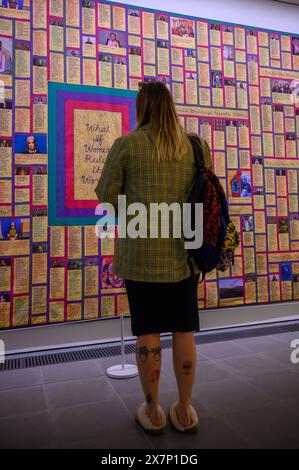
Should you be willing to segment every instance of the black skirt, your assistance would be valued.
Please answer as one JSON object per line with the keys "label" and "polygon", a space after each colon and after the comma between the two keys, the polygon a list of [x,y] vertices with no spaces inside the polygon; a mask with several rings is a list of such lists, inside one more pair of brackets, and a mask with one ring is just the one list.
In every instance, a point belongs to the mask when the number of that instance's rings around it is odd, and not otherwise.
{"label": "black skirt", "polygon": [[177,282],[146,282],[124,279],[127,292],[131,318],[131,329],[134,336],[144,335],[153,333],[182,332],[199,331],[199,319],[198,308],[197,289],[199,278],[199,273]]}

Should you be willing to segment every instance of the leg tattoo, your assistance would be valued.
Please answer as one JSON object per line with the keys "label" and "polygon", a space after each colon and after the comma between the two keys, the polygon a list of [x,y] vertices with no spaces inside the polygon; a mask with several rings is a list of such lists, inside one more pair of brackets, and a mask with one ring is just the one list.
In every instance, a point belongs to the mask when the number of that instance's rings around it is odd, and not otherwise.
{"label": "leg tattoo", "polygon": [[153,352],[154,356],[154,359],[157,361],[159,361],[161,356],[161,347],[158,347],[154,348],[150,351]]}
{"label": "leg tattoo", "polygon": [[147,394],[149,395],[146,395],[146,401],[147,405],[150,405],[151,401],[152,403],[152,398],[151,394]]}
{"label": "leg tattoo", "polygon": [[139,354],[141,362],[146,362],[148,358],[149,351],[147,347],[148,346],[141,346],[141,347],[137,349],[137,351]]}
{"label": "leg tattoo", "polygon": [[154,358],[157,362],[158,361],[160,360],[161,352],[161,347],[156,347],[149,350],[147,346],[142,346],[136,349],[140,357],[141,362],[146,362],[148,358],[149,353],[153,353],[154,354]]}
{"label": "leg tattoo", "polygon": [[154,382],[159,380],[160,372],[160,370],[158,369],[151,372],[151,377],[150,382],[153,383],[154,383]]}

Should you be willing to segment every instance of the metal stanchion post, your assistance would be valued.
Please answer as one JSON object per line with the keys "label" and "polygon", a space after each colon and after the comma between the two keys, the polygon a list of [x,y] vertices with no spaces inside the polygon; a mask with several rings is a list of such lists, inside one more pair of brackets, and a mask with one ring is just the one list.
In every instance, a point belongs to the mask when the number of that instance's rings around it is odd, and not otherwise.
{"label": "metal stanchion post", "polygon": [[106,371],[107,376],[111,377],[112,378],[129,378],[134,377],[138,375],[138,369],[136,365],[134,364],[125,364],[125,356],[124,333],[124,321],[123,314],[120,314],[121,324],[121,364],[109,367]]}

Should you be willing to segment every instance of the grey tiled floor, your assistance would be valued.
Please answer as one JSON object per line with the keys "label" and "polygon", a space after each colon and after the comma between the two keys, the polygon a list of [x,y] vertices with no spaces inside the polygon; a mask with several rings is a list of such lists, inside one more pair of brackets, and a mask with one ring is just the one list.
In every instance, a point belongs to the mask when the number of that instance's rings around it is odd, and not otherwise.
{"label": "grey tiled floor", "polygon": [[[290,341],[299,338],[298,326],[284,325],[276,333],[252,336],[242,332],[239,338],[203,343],[197,346],[197,372],[191,401],[199,413],[199,432],[191,437],[174,432],[169,423],[163,436],[149,436],[138,427],[133,418],[134,411],[144,398],[138,377],[124,380],[109,379],[105,374],[106,367],[120,362],[118,357],[0,372],[0,448],[127,448],[131,449],[180,448],[299,448],[299,364],[293,365],[290,360]],[[160,402],[165,411],[177,397],[175,379],[172,366],[172,349],[162,349],[162,368],[160,384]],[[134,354],[126,355],[126,362],[136,363]]]}

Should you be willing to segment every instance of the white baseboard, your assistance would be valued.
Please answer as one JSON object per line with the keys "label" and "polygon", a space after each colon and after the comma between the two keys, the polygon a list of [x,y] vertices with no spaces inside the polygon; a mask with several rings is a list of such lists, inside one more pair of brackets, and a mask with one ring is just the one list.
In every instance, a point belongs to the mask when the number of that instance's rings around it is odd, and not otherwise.
{"label": "white baseboard", "polygon": [[205,330],[241,326],[254,325],[264,323],[284,321],[297,320],[299,319],[299,302],[285,302],[257,305],[251,305],[239,307],[228,307],[221,309],[215,309],[205,310],[200,312],[200,326],[201,330]]}

